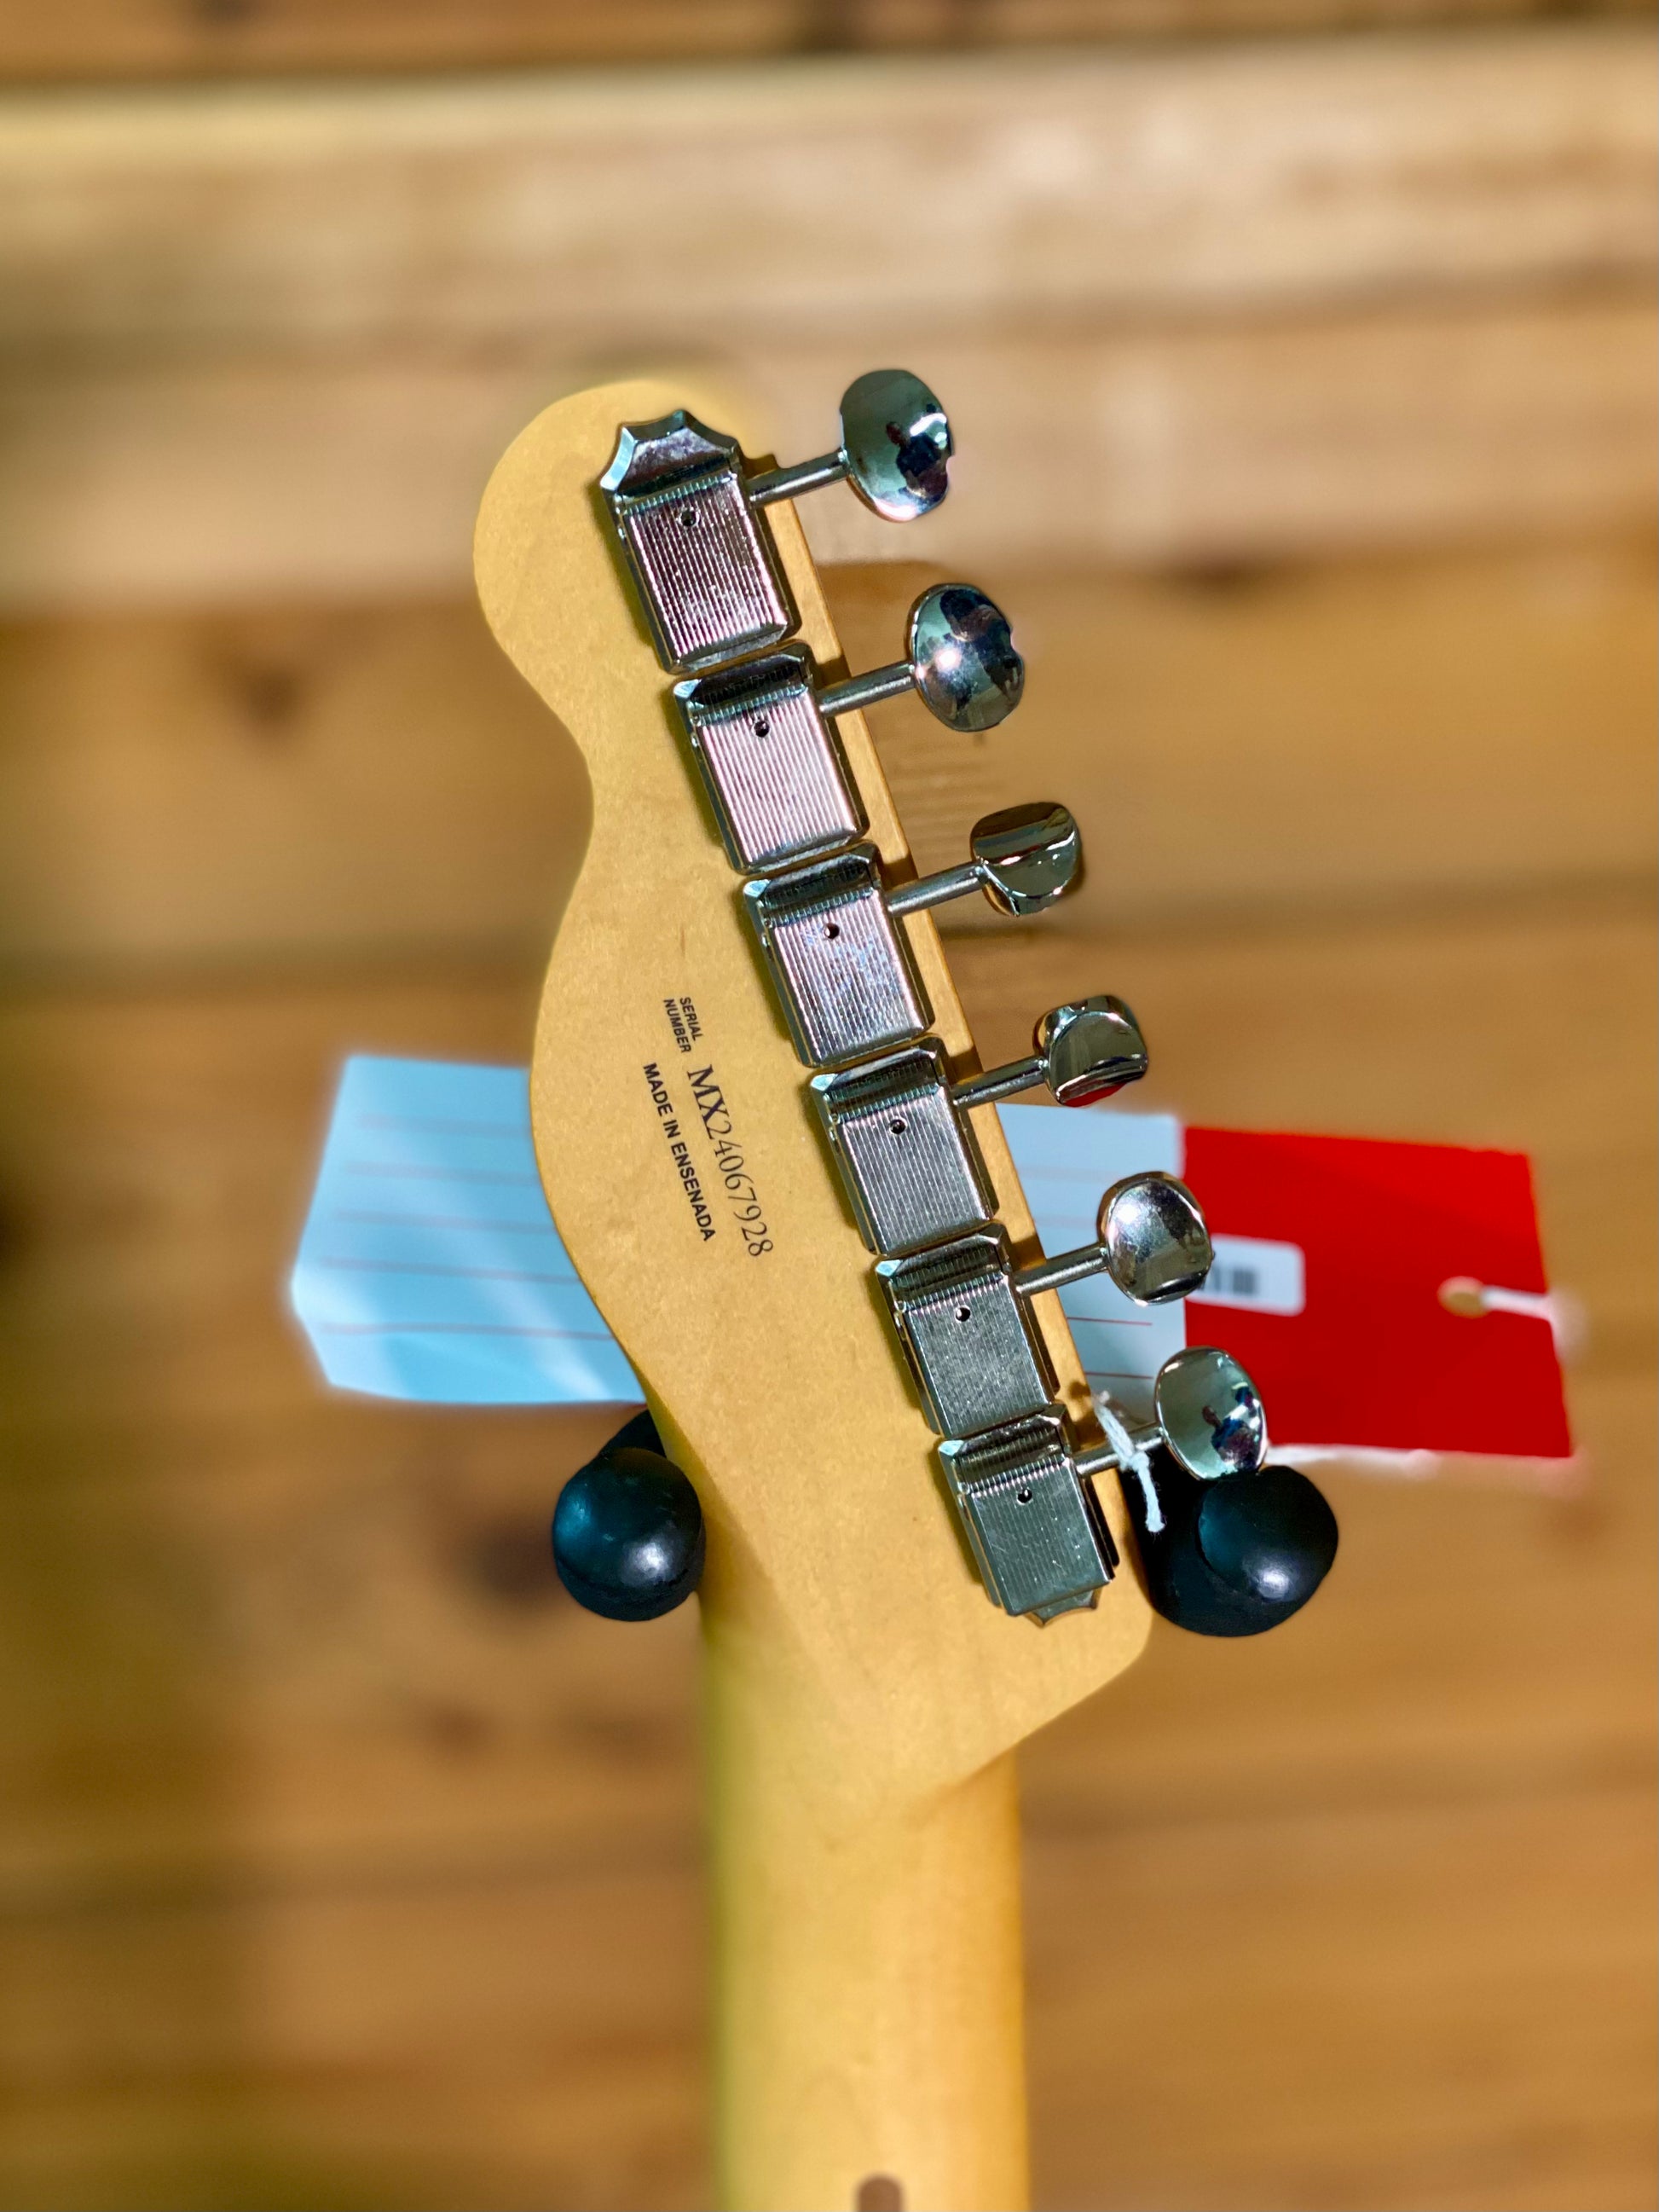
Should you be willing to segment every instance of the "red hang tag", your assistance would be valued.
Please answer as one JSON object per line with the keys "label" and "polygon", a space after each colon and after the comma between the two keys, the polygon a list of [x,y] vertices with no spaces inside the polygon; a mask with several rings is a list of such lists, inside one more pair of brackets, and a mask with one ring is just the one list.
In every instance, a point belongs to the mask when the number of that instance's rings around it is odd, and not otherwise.
{"label": "red hang tag", "polygon": [[1188,1127],[1184,1176],[1203,1206],[1218,1249],[1216,1275],[1187,1316],[1189,1341],[1213,1340],[1238,1357],[1256,1382],[1270,1413],[1274,1449],[1375,1450],[1564,1461],[1572,1455],[1528,1158],[1520,1154],[1443,1146]]}

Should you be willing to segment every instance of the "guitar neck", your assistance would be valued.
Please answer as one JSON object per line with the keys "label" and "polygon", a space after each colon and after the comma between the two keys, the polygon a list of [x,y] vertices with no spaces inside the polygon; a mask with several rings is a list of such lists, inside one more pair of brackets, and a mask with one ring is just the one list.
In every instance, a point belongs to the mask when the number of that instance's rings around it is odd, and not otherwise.
{"label": "guitar neck", "polygon": [[873,1774],[774,1647],[747,1638],[705,1603],[704,1672],[714,1942],[714,2128],[720,2202],[737,2212],[836,2212],[1017,2211],[1027,2203],[1018,1813],[1014,1754],[1006,1753],[969,1778],[919,1799],[895,1777]]}

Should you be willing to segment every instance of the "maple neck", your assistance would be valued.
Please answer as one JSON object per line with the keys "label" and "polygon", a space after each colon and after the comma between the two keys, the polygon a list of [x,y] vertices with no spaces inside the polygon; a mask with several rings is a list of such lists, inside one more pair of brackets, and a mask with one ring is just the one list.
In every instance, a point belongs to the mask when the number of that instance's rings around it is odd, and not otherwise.
{"label": "maple neck", "polygon": [[779,1661],[778,1649],[732,1632],[716,1608],[705,1607],[704,1674],[714,1937],[714,2137],[720,2203],[732,2212],[1019,2212],[1027,2202],[1018,1812],[1014,1754],[1005,1753],[969,1778],[919,1797],[872,1779],[857,1750]]}

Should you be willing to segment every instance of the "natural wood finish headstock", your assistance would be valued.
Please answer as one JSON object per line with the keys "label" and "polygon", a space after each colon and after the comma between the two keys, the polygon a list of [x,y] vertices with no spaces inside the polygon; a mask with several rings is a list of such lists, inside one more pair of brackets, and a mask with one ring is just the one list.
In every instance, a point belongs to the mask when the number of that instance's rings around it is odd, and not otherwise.
{"label": "natural wood finish headstock", "polygon": [[[1093,1610],[1038,1628],[991,1605],[967,1559],[870,1266],[808,1109],[805,1081],[740,915],[739,886],[670,714],[670,683],[652,650],[594,486],[615,448],[617,426],[686,406],[754,447],[728,398],[642,381],[589,391],[550,407],[515,441],[491,480],[478,526],[477,568],[484,609],[496,636],[582,752],[592,792],[592,835],[547,974],[533,1071],[533,1118],[543,1179],[565,1246],[644,1383],[670,1449],[698,1486],[710,1532],[703,1600],[718,1631],[769,1638],[811,1678],[873,1776],[901,1773],[918,1792],[969,1773],[1121,1671],[1145,1643],[1150,1612],[1127,1566]],[[687,1076],[711,1066],[774,1249],[751,1257],[735,1220]],[[861,716],[846,716],[840,732],[890,879],[912,873],[908,847]],[[931,916],[906,922],[940,1036],[961,1073],[979,1065]],[[820,663],[838,668],[842,653],[793,507],[769,510],[811,645]],[[1030,1219],[993,1112],[975,1116],[1004,1221],[1032,1253]],[[644,1070],[659,1067],[717,1232],[702,1234]],[[1048,1297],[1042,1323],[1069,1407],[1088,1425],[1089,1395],[1056,1298]],[[689,1000],[702,1032],[684,1054],[664,1006]],[[1133,1559],[1115,1483],[1103,1497],[1126,1561]]]}

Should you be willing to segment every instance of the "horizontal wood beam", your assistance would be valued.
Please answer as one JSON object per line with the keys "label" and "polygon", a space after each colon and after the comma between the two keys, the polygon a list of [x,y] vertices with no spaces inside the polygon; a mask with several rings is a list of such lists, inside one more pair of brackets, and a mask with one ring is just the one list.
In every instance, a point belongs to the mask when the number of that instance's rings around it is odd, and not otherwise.
{"label": "horizontal wood beam", "polygon": [[[1030,338],[891,332],[780,349],[757,339],[725,365],[765,400],[782,453],[821,451],[843,382],[883,353],[908,360],[945,394],[958,428],[956,493],[933,519],[902,531],[878,522],[841,488],[802,504],[818,556],[839,562],[919,559],[971,572],[1013,560],[1199,568],[1644,526],[1655,487],[1651,300],[1624,287],[1558,301]],[[0,375],[0,606],[19,612],[460,593],[470,589],[471,528],[484,482],[504,446],[542,405],[605,372],[591,361],[410,358],[185,361]],[[622,356],[619,369],[656,373],[662,360]]]}
{"label": "horizontal wood beam", "polygon": [[[873,732],[921,867],[951,865],[975,816],[1051,791],[1076,809],[1091,865],[1062,926],[1141,938],[1291,914],[1511,901],[1644,878],[1650,866],[1653,565],[1644,545],[1621,542],[1178,581],[989,565],[982,579],[1011,611],[1030,669],[1027,701],[1007,730],[966,746],[906,699],[875,709]],[[543,957],[586,842],[586,787],[574,750],[495,647],[470,600],[447,603],[12,623],[0,634],[0,970],[31,977],[154,973],[520,950],[532,966]],[[910,598],[933,572],[891,565],[828,572],[839,630],[855,667],[891,658]]]}
{"label": "horizontal wood beam", "polygon": [[1197,566],[1625,525],[1650,511],[1654,122],[1646,27],[1595,21],[1572,26],[935,62],[857,61],[409,85],[244,88],[0,98],[0,606],[19,609],[347,599],[465,589],[472,514],[501,448],[539,406],[596,377],[691,363],[719,368],[764,404],[781,453],[822,450],[842,383],[878,358],[909,362],[945,395],[959,429],[958,496],[916,532],[893,532],[837,490],[804,510],[820,556],[843,562],[917,557],[963,568],[997,558]]}
{"label": "horizontal wood beam", "polygon": [[[543,64],[644,63],[872,49],[962,48],[1310,27],[1469,21],[1555,13],[1556,0],[615,0],[600,9],[578,0],[12,0],[0,16],[0,79],[63,82],[368,70],[404,71]],[[1600,0],[1596,12],[1640,13],[1643,0]]]}
{"label": "horizontal wood beam", "polygon": [[0,349],[18,359],[106,349],[526,346],[568,353],[690,348],[726,355],[849,331],[985,334],[1175,314],[1261,313],[1646,272],[1654,253],[1652,35],[1644,24],[1598,22],[1470,33],[1323,38],[1109,52],[844,60],[586,76],[551,75],[422,83],[166,90],[0,99]]}

